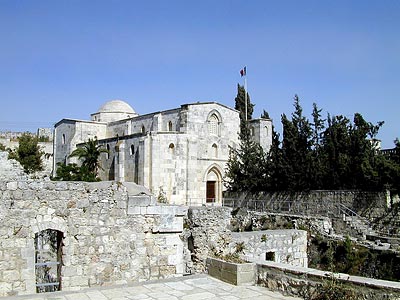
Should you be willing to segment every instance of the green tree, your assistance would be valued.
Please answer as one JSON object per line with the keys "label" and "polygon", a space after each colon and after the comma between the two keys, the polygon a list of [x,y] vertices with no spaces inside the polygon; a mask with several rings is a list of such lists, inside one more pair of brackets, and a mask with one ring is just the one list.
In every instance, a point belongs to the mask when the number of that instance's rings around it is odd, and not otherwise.
{"label": "green tree", "polygon": [[20,162],[23,167],[25,172],[29,174],[34,172],[43,170],[42,156],[44,153],[40,148],[38,144],[38,138],[28,133],[25,133],[18,138],[19,146],[14,150],[10,150],[9,155],[9,159],[14,159]]}
{"label": "green tree", "polygon": [[323,135],[322,144],[322,148],[324,159],[324,163],[327,170],[329,170],[324,178],[324,189],[343,189],[350,188],[348,185],[349,177],[350,159],[348,145],[350,145],[350,120],[342,116],[335,116],[331,117],[328,113],[328,125]]}
{"label": "green tree", "polygon": [[286,175],[284,172],[284,167],[285,163],[283,157],[282,150],[280,146],[279,134],[276,132],[274,127],[272,127],[272,142],[271,147],[267,155],[266,160],[266,181],[265,190],[276,191],[281,191],[286,189],[287,184],[287,180]]}
{"label": "green tree", "polygon": [[310,175],[312,183],[312,189],[319,189],[323,188],[323,178],[327,171],[323,162],[323,154],[321,148],[321,141],[322,133],[325,127],[325,121],[327,120],[322,119],[321,115],[322,109],[319,109],[316,103],[313,103],[313,109],[312,113],[313,123],[311,123],[312,131],[312,146],[311,169],[312,171]]}
{"label": "green tree", "polygon": [[225,176],[225,184],[230,191],[249,191],[253,192],[265,190],[266,174],[265,171],[265,155],[263,149],[259,144],[248,139],[242,139],[240,145],[239,149],[230,149],[230,156],[228,160]]}
{"label": "green tree", "polygon": [[262,115],[261,113],[261,118],[268,119],[270,119],[269,113],[265,110],[264,109]]}
{"label": "green tree", "polygon": [[312,187],[311,176],[311,159],[312,149],[311,144],[312,132],[310,123],[306,117],[303,114],[299,99],[297,95],[294,96],[294,108],[295,108],[290,121],[284,113],[281,119],[283,127],[282,151],[284,167],[283,174],[286,177],[287,189],[292,191],[303,190],[307,190]]}
{"label": "green tree", "polygon": [[[246,121],[246,99],[245,95],[246,91],[245,92],[244,86],[242,86],[238,84],[237,87],[237,95],[235,99],[235,109],[239,111],[240,121],[240,137],[248,139],[250,135],[250,131],[248,125]],[[247,120],[251,120],[254,108],[254,106],[251,102],[249,94],[247,92]]]}
{"label": "green tree", "polygon": [[97,178],[98,170],[100,167],[99,160],[100,154],[108,151],[100,145],[98,143],[97,138],[93,138],[95,139],[90,139],[81,146],[76,149],[71,153],[69,157],[78,157],[78,159],[82,161],[82,166],[81,170],[87,173],[92,175]]}

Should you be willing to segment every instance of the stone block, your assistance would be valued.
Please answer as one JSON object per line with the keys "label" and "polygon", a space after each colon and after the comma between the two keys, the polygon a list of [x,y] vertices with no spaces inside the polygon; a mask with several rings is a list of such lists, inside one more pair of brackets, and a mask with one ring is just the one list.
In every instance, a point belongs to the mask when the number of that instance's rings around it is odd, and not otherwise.
{"label": "stone block", "polygon": [[7,271],[3,271],[3,275],[2,279],[6,282],[11,282],[15,281],[20,280],[20,273],[16,270],[5,270]]}
{"label": "stone block", "polygon": [[161,213],[161,206],[148,206],[147,209],[147,214],[152,215],[160,215]]}
{"label": "stone block", "polygon": [[132,206],[147,206],[151,205],[151,200],[150,196],[146,196],[148,195],[144,196],[129,196],[128,201],[128,208]]}
{"label": "stone block", "polygon": [[130,215],[139,215],[141,214],[141,210],[140,207],[134,206],[132,207],[128,206],[128,209],[127,214]]}
{"label": "stone block", "polygon": [[16,182],[8,182],[7,185],[7,189],[12,191],[17,190],[18,186],[18,182],[14,181]]}
{"label": "stone block", "polygon": [[162,217],[160,220],[159,228],[159,232],[165,233],[170,232],[182,232],[183,230],[183,217],[177,217],[169,216],[167,217]]}

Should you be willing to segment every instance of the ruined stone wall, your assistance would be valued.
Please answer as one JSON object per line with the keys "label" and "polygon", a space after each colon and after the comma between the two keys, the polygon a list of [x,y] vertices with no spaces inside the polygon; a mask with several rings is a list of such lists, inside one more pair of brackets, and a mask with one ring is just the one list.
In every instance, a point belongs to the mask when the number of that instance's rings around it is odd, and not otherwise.
{"label": "ruined stone wall", "polygon": [[284,263],[294,266],[307,267],[308,265],[307,250],[307,231],[291,229],[292,230],[267,230],[247,232],[232,232],[232,241],[230,244],[230,252],[237,250],[237,245],[243,243],[244,248],[242,252],[249,261],[259,260],[264,261],[272,261]]}
{"label": "ruined stone wall", "polygon": [[[334,291],[338,299],[348,299],[351,295],[351,299],[370,300],[395,300],[400,299],[400,282],[388,281],[356,276],[340,273],[332,273],[309,268],[301,268],[273,262],[257,262],[257,284],[268,288],[273,291],[279,291],[286,295],[301,297],[305,299],[319,299],[317,295],[323,296],[329,291],[331,296]],[[347,293],[348,297],[340,293]]]}
{"label": "ruined stone wall", "polygon": [[[156,206],[149,196],[136,196],[131,193],[132,186],[109,182],[91,183],[38,181],[0,181],[0,296],[35,293],[35,234],[47,229],[57,230],[62,233],[62,266],[61,270],[62,290],[76,290],[92,286],[126,283],[182,275],[184,271],[183,260],[183,244],[179,236],[182,231],[183,217],[186,209],[169,206]],[[136,189],[137,194],[141,194],[140,189]]]}
{"label": "ruined stone wall", "polygon": [[190,207],[188,211],[188,216],[185,222],[185,226],[184,236],[187,241],[188,249],[191,254],[193,265],[192,272],[204,272],[206,269],[206,259],[210,256],[216,256],[221,257],[234,254],[250,260],[269,260],[305,267],[307,266],[307,232],[302,230],[262,230],[243,232],[232,232],[233,227],[232,222],[236,216],[232,216],[232,209],[225,207]]}

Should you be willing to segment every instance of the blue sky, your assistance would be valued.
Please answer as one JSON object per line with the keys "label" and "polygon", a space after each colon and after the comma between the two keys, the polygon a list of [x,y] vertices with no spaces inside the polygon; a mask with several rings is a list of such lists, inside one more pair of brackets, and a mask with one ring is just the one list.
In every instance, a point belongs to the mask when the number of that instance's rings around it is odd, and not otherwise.
{"label": "blue sky", "polygon": [[254,117],[259,117],[264,108],[269,112],[278,131],[282,131],[280,117],[282,113],[289,115],[293,112],[293,95],[298,94],[305,113],[308,117],[315,101],[325,114],[351,116],[358,111],[369,122],[386,121],[379,135],[383,147],[392,147],[394,138],[400,137],[399,101],[400,97],[400,1],[235,1],[207,1],[80,1],[0,0],[0,130],[35,131],[37,127],[51,126],[62,118],[86,119],[105,102],[112,99],[124,99],[140,114],[178,107],[182,104],[200,101],[216,101],[233,107],[238,83],[244,83],[238,71],[247,64],[248,91],[255,106]]}

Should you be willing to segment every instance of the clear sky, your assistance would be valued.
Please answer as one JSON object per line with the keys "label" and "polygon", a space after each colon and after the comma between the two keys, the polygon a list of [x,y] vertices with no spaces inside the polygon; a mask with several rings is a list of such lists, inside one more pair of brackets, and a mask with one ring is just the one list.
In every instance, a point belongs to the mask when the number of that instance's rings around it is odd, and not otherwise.
{"label": "clear sky", "polygon": [[196,1],[159,1],[19,0],[0,0],[0,130],[35,131],[37,127],[49,127],[63,118],[88,119],[104,102],[114,99],[126,100],[139,114],[143,114],[178,107],[182,104],[200,101],[215,101],[233,107],[238,83],[244,84],[239,72],[243,65],[247,66],[248,91],[255,106],[254,117],[259,117],[264,108],[269,112],[278,131],[282,131],[280,117],[282,113],[289,115],[293,112],[293,95],[298,94],[306,115],[310,117],[313,101],[323,110],[323,114],[344,115],[352,119],[354,113],[359,112],[370,122],[386,121],[379,135],[384,148],[393,147],[393,140],[399,136],[400,120],[400,0],[356,1],[267,1],[206,0]]}

